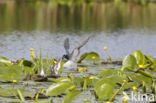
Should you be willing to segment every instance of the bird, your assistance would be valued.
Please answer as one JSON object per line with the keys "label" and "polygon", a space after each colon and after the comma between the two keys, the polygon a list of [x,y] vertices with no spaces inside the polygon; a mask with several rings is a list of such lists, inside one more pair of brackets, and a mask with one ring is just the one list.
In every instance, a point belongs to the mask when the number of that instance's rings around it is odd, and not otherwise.
{"label": "bird", "polygon": [[52,73],[52,74],[57,75],[58,75],[59,71],[59,70],[61,67],[61,63],[64,57],[60,58],[58,61],[54,61],[52,67],[50,67],[50,69]]}
{"label": "bird", "polygon": [[69,47],[70,49],[69,40],[67,37],[64,42],[64,46],[66,53],[66,54],[62,56],[67,59],[67,63],[66,61],[63,66],[65,68],[77,68],[76,58],[77,58],[80,53],[80,48],[84,46],[88,41],[90,38],[90,36],[87,37],[82,41],[78,44],[77,45],[70,54],[69,51]]}

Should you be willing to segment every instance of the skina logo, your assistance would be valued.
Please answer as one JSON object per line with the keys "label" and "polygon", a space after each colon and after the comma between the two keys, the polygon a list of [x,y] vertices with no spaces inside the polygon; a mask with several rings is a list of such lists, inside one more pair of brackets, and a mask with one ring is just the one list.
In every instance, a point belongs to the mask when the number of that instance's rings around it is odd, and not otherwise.
{"label": "skina logo", "polygon": [[142,94],[139,92],[133,92],[133,90],[129,96],[128,96],[126,92],[123,92],[124,97],[123,95],[122,100],[127,99],[130,101],[145,101],[150,102],[154,101],[155,97],[155,95],[153,94]]}

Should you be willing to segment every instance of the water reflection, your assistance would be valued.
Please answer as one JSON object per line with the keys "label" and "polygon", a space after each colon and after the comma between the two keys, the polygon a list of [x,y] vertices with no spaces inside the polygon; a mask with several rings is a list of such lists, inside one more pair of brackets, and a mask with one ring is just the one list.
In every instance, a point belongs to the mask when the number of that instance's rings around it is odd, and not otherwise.
{"label": "water reflection", "polygon": [[63,45],[64,41],[66,37],[69,37],[71,46],[70,52],[73,49],[76,44],[88,35],[93,35],[93,37],[89,41],[81,50],[81,54],[87,52],[94,51],[98,53],[103,58],[107,58],[107,56],[103,49],[104,46],[109,46],[108,50],[113,58],[118,58],[123,57],[135,51],[136,50],[140,50],[145,54],[149,55],[153,57],[156,56],[155,40],[156,38],[155,32],[147,31],[142,31],[126,30],[124,31],[111,33],[101,32],[85,33],[81,33],[84,34],[80,36],[78,35],[71,35],[67,33],[58,33],[56,36],[55,33],[47,32],[40,32],[36,31],[28,32],[18,32],[4,33],[4,35],[0,35],[0,50],[1,56],[4,56],[12,59],[15,57],[20,58],[24,57],[25,58],[30,59],[30,53],[29,48],[34,48],[38,55],[39,57],[39,51],[41,47],[44,59],[48,53],[50,57],[51,55],[57,58],[61,57],[65,52]]}
{"label": "water reflection", "polygon": [[[28,31],[37,30],[55,32],[77,32],[81,31],[85,32],[100,31],[115,31],[119,29],[125,29],[129,28],[134,29],[146,29],[155,30],[156,26],[155,21],[156,23],[156,4],[154,3],[149,3],[145,5],[141,5],[136,3],[130,2],[103,2],[107,0],[105,0],[97,2],[96,0],[91,2],[85,2],[81,0],[80,0],[73,2],[72,0],[68,0],[68,2],[64,2],[64,0],[35,0],[37,1],[31,0],[1,0],[0,5],[0,32],[19,30],[22,31]],[[120,0],[115,0],[118,1]]]}

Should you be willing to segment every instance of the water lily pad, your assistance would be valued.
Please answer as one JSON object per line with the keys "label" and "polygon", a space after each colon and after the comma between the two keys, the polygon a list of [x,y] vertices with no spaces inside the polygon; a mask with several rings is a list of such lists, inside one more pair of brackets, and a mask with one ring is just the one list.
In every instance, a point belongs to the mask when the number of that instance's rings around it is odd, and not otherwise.
{"label": "water lily pad", "polygon": [[105,100],[110,98],[113,94],[114,88],[111,84],[105,83],[101,85],[97,88],[94,88],[94,89],[96,93],[97,98],[100,100]]}
{"label": "water lily pad", "polygon": [[138,73],[129,73],[128,75],[133,79],[131,80],[138,82],[140,84],[142,84],[144,82],[147,84],[151,85],[152,83],[152,79],[151,78]]}
{"label": "water lily pad", "polygon": [[65,82],[61,82],[53,84],[47,89],[46,96],[55,96],[59,95],[63,93],[69,88],[72,86],[73,86],[73,84]]}
{"label": "water lily pad", "polygon": [[[98,54],[95,52],[88,52],[90,53],[85,53],[81,55],[80,60],[79,58],[78,63],[81,63],[82,60],[100,60],[100,58],[99,54]],[[94,57],[94,58],[93,59],[93,57]]]}
{"label": "water lily pad", "polygon": [[104,70],[97,75],[97,77],[101,77],[104,78],[108,76],[115,75],[121,76],[126,78],[126,74],[122,71],[120,70],[116,70],[112,69],[114,70],[106,69]]}
{"label": "water lily pad", "polygon": [[137,67],[137,63],[136,58],[132,55],[128,55],[124,58],[123,63],[123,65],[121,69],[122,70],[126,70],[126,68],[128,68],[135,69],[133,68]]}
{"label": "water lily pad", "polygon": [[144,65],[145,61],[145,58],[142,52],[138,50],[137,49],[134,53],[133,51],[133,55],[136,59],[138,65]]}
{"label": "water lily pad", "polygon": [[111,84],[111,85],[115,86],[117,82],[118,83],[119,83],[123,81],[124,80],[126,79],[117,75],[112,75],[110,76],[102,79],[96,80],[98,81],[94,84],[94,88],[97,88],[105,83]]}
{"label": "water lily pad", "polygon": [[24,76],[23,71],[20,66],[16,65],[9,65],[11,66],[6,66],[0,67],[0,81],[5,82],[7,82],[15,80],[19,81],[24,79]]}
{"label": "water lily pad", "polygon": [[72,101],[76,99],[80,94],[81,93],[80,90],[74,90],[70,92],[65,96],[63,103],[72,103]]}

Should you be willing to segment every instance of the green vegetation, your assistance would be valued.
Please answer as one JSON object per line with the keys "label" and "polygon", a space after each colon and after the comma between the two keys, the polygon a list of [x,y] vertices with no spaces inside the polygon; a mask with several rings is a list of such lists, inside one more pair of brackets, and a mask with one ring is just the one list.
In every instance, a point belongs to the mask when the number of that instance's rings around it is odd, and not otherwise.
{"label": "green vegetation", "polygon": [[20,31],[27,31],[38,30],[43,31],[47,30],[53,32],[63,32],[75,31],[73,32],[82,31],[86,32],[105,31],[115,31],[117,30],[131,28],[136,30],[140,29],[145,28],[152,30],[155,30],[156,14],[156,7],[155,0],[4,0],[4,2],[0,2],[0,32],[19,30]]}
{"label": "green vegetation", "polygon": [[[4,57],[0,57],[0,83],[9,83],[13,86],[10,88],[4,88],[0,87],[0,96],[5,97],[9,97],[18,98],[22,101],[27,101],[28,97],[32,100],[39,101],[43,98],[47,98],[60,96],[64,96],[63,103],[71,103],[83,93],[90,92],[95,97],[97,101],[107,101],[112,102],[116,100],[116,96],[121,95],[123,92],[128,94],[132,91],[138,91],[143,94],[144,93],[150,93],[155,95],[156,85],[155,81],[156,79],[155,73],[156,71],[156,61],[152,58],[142,53],[141,51],[137,50],[131,54],[128,55],[123,59],[121,69],[109,68],[104,68],[97,74],[88,75],[85,71],[79,71],[79,73],[83,72],[83,76],[76,77],[71,73],[66,77],[51,78],[49,75],[51,75],[51,71],[49,71],[48,67],[55,64],[52,63],[56,60],[48,58],[44,59],[43,60],[41,50],[40,53],[40,57],[36,58],[35,54],[33,49],[31,49],[31,60],[27,60],[21,59],[22,60],[11,61]],[[34,96],[25,94],[26,90],[23,88],[16,87],[15,84],[24,80],[30,80],[34,80],[33,78],[39,76],[42,66],[46,72],[46,75],[39,78],[40,79],[36,80],[42,82],[40,83],[49,82],[53,83],[47,88],[43,88],[36,92]],[[91,65],[98,66],[100,65],[103,66],[108,64],[102,64],[99,55],[95,52],[86,53],[82,54],[79,60],[79,65],[82,66],[83,61],[87,61],[91,63]],[[129,101],[125,97],[123,101]],[[112,60],[108,60],[107,63],[112,62]],[[92,64],[93,60],[97,62]],[[28,84],[22,84],[29,86],[29,81]],[[83,67],[88,68],[84,64]],[[117,65],[116,63],[111,65]],[[62,71],[63,73],[63,68]]]}

